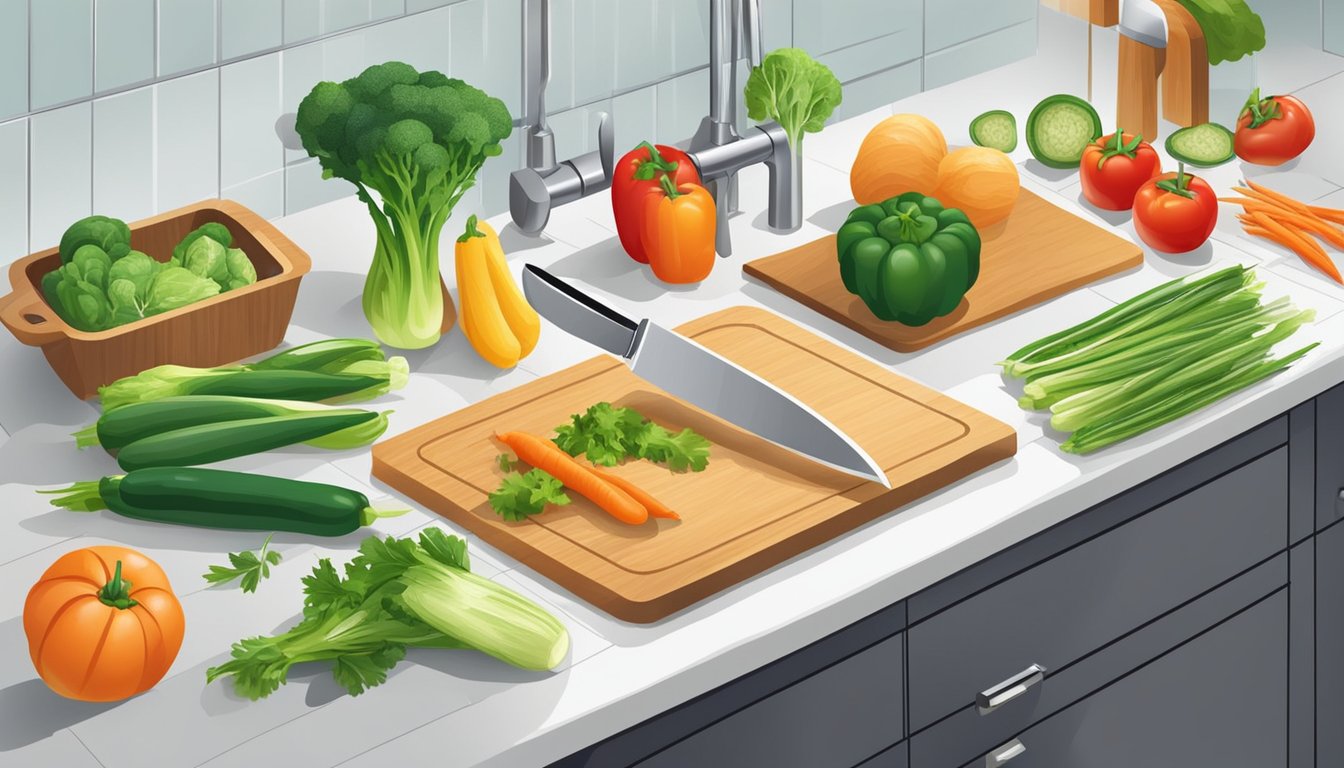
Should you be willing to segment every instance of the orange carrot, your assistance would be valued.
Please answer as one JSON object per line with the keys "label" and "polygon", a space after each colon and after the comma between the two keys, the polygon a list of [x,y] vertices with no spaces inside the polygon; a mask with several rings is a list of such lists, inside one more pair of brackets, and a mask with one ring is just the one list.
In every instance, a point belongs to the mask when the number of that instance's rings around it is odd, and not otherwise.
{"label": "orange carrot", "polygon": [[1260,212],[1253,212],[1249,215],[1258,225],[1275,236],[1275,240],[1290,248],[1306,261],[1326,274],[1339,283],[1344,284],[1344,280],[1334,263],[1319,244],[1307,237],[1289,229],[1270,216]]}
{"label": "orange carrot", "polygon": [[1335,247],[1344,249],[1344,233],[1337,228],[1310,215],[1305,215],[1275,206],[1256,202],[1249,202],[1243,205],[1248,213],[1262,213],[1270,216],[1283,225],[1291,224],[1301,229],[1314,233],[1318,235]]}
{"label": "orange carrot", "polygon": [[1286,207],[1299,213],[1308,213],[1308,207],[1304,204],[1287,195],[1267,188],[1247,179],[1246,183],[1255,193],[1276,203],[1281,206]]}
{"label": "orange carrot", "polygon": [[588,467],[589,470],[600,478],[624,491],[647,509],[651,517],[677,520],[681,519],[680,515],[656,499],[636,484],[620,476],[595,467]]}
{"label": "orange carrot", "polygon": [[508,432],[501,434],[496,434],[496,438],[511,448],[520,460],[555,477],[566,487],[580,494],[620,521],[632,525],[643,524],[649,517],[648,509],[623,490],[608,482],[580,464],[548,440],[521,432]]}
{"label": "orange carrot", "polygon": [[1344,210],[1317,206],[1308,206],[1308,210],[1313,214],[1320,218],[1335,223],[1344,224]]}

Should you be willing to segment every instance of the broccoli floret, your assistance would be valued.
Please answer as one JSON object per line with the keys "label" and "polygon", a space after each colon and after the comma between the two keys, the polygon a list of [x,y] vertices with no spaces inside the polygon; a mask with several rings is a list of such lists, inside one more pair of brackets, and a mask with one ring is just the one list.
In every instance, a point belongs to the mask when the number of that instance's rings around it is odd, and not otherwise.
{"label": "broccoli floret", "polygon": [[503,152],[500,143],[512,133],[512,118],[503,102],[459,80],[434,71],[419,72],[403,62],[391,62],[367,68],[356,77],[340,83],[319,82],[299,105],[296,128],[309,155],[318,158],[325,177],[349,180],[369,211],[379,235],[374,260],[365,288],[363,308],[376,334],[389,345],[407,348],[425,347],[437,341],[442,319],[438,248],[440,230],[464,192],[471,187],[484,161]]}
{"label": "broccoli floret", "polygon": [[106,216],[94,215],[80,220],[71,225],[62,236],[59,246],[62,264],[69,264],[76,251],[83,245],[96,245],[113,260],[129,252],[131,235],[129,227],[124,221]]}

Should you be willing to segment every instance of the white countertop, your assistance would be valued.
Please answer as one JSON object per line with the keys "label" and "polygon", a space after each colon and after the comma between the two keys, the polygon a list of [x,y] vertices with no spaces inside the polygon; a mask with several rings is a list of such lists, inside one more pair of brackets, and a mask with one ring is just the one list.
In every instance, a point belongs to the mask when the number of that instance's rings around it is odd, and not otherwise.
{"label": "white countertop", "polygon": [[[848,168],[859,141],[871,125],[892,112],[923,112],[940,123],[952,144],[966,143],[965,124],[986,108],[1012,108],[1021,123],[1038,98],[1057,91],[1084,92],[1082,29],[1054,19],[1068,39],[1035,57],[837,124],[806,140],[805,225],[784,237],[764,230],[765,171],[758,167],[742,173],[742,213],[731,221],[735,253],[695,290],[668,290],[620,251],[605,194],[557,209],[544,239],[503,235],[513,268],[538,263],[629,312],[673,325],[734,304],[761,305],[865,356],[1011,424],[1019,431],[1017,455],[651,626],[619,622],[583,603],[521,564],[468,537],[476,570],[544,603],[569,626],[574,646],[569,657],[551,673],[520,672],[474,652],[412,652],[381,687],[351,698],[333,684],[325,668],[295,668],[290,683],[261,703],[238,699],[227,684],[205,685],[204,670],[227,657],[229,644],[244,636],[273,633],[293,623],[301,604],[299,579],[324,555],[344,562],[368,531],[318,543],[300,536],[276,536],[284,560],[253,596],[231,587],[206,589],[199,575],[228,552],[257,547],[260,535],[142,524],[107,514],[82,515],[52,509],[34,491],[117,471],[112,459],[97,451],[75,452],[67,435],[97,417],[96,409],[70,397],[35,351],[0,338],[0,500],[7,515],[0,547],[0,668],[0,764],[58,766],[454,765],[540,766],[601,740],[799,648],[1241,433],[1344,380],[1344,290],[1302,267],[1295,256],[1249,241],[1225,205],[1210,245],[1177,258],[1148,252],[1143,268],[1089,286],[915,354],[896,354],[740,275],[742,262],[812,240],[837,226],[849,209]],[[1063,454],[1039,417],[1021,412],[991,363],[1052,330],[1073,324],[1166,279],[1238,262],[1255,265],[1270,298],[1285,294],[1318,312],[1318,322],[1294,339],[1317,338],[1323,345],[1287,372],[1168,426],[1084,458]],[[188,627],[185,643],[168,676],[149,692],[117,705],[70,702],[51,693],[31,670],[20,617],[27,589],[54,559],[70,550],[101,542],[135,547],[163,565],[183,602]],[[305,278],[287,342],[369,334],[358,301],[374,236],[363,206],[348,198],[276,222],[314,258],[314,272]],[[1344,154],[1325,146],[1344,121],[1344,75],[1344,58],[1305,49],[1280,49],[1258,55],[1259,83],[1270,92],[1297,91],[1314,110],[1321,134],[1310,152],[1287,169],[1257,169],[1235,163],[1205,174],[1221,193],[1244,173],[1301,198],[1344,206]],[[408,355],[414,372],[409,387],[387,398],[393,434],[591,356],[594,350],[548,325],[537,351],[513,371],[498,372],[477,358],[457,331],[433,349]],[[361,487],[374,496],[389,493],[371,480],[369,453],[291,450],[227,462],[224,466]],[[1024,185],[1056,204],[1133,239],[1128,217],[1096,214],[1080,205],[1076,175],[1043,168],[1018,149]],[[419,508],[407,516],[378,521],[370,533],[405,535],[424,525],[452,526]],[[1112,121],[1113,73],[1097,72],[1094,99],[1106,125]],[[1099,31],[1098,58],[1115,42]]]}

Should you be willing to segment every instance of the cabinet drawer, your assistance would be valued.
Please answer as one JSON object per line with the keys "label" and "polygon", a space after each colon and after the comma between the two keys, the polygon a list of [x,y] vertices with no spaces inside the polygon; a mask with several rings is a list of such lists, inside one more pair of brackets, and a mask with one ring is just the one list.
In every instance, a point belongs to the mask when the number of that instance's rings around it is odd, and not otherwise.
{"label": "cabinet drawer", "polygon": [[1344,502],[1340,502],[1340,495],[1344,488],[1344,385],[1339,385],[1318,396],[1315,403],[1316,419],[1315,431],[1316,447],[1315,463],[1316,469],[1316,521],[1318,530],[1344,517]]}
{"label": "cabinet drawer", "polygon": [[639,768],[657,768],[767,766],[774,768],[852,768],[901,739],[903,731],[902,686],[903,640],[899,634],[847,658],[685,738],[638,764]]}
{"label": "cabinet drawer", "polygon": [[[999,764],[1014,768],[1106,768],[1214,766],[1221,768],[1262,768],[1284,764],[1287,748],[1287,591],[1282,590],[1186,644],[1016,736],[1020,749],[1004,744],[966,764],[965,768]],[[989,763],[986,756],[1009,751],[1018,753],[1005,763]]]}
{"label": "cabinet drawer", "polygon": [[911,627],[907,633],[909,648],[909,705],[911,733],[959,710],[975,704],[977,694],[1037,663],[1049,675],[1268,558],[1287,545],[1287,447],[1280,447],[1152,510],[988,588]]}
{"label": "cabinet drawer", "polygon": [[1080,700],[1100,688],[1159,657],[1285,587],[1289,584],[1288,553],[1281,553],[1265,563],[1134,632],[1115,643],[1050,676],[1048,685],[1034,685],[1009,705],[984,715],[975,708],[964,709],[913,736],[910,742],[910,763],[918,768],[936,768],[959,765],[1006,742],[1021,731]]}

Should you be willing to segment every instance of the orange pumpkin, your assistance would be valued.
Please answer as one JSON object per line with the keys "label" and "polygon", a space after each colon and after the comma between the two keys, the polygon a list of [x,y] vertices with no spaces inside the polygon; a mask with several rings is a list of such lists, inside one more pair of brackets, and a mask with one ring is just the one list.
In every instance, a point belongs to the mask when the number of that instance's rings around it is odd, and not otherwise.
{"label": "orange pumpkin", "polygon": [[133,549],[111,546],[97,546],[69,552],[52,564],[29,592],[22,615],[32,661],[43,681],[56,693],[77,700],[106,702],[122,700],[153,687],[164,675],[180,650],[184,632],[184,614],[163,570],[156,563]]}

